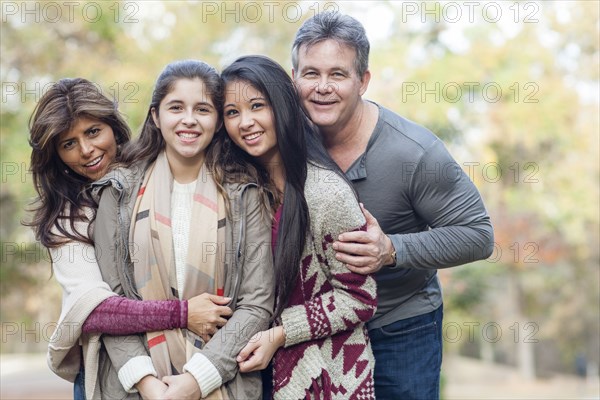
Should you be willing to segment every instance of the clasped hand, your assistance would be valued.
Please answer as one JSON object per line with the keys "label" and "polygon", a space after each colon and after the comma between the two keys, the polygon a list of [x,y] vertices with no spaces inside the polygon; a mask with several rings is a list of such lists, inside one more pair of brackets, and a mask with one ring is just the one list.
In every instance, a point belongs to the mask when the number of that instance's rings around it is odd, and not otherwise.
{"label": "clasped hand", "polygon": [[188,372],[183,374],[163,377],[162,381],[151,375],[144,377],[136,386],[144,400],[199,400],[202,395],[201,391],[195,378]]}
{"label": "clasped hand", "polygon": [[282,326],[277,326],[266,331],[259,332],[253,336],[244,348],[240,352],[236,359],[241,372],[248,372],[261,370],[265,369],[273,357],[276,351],[285,344],[285,334]]}
{"label": "clasped hand", "polygon": [[188,300],[188,317],[187,328],[201,337],[207,343],[215,332],[227,322],[226,317],[232,316],[232,310],[226,306],[231,300],[230,298],[204,293]]}

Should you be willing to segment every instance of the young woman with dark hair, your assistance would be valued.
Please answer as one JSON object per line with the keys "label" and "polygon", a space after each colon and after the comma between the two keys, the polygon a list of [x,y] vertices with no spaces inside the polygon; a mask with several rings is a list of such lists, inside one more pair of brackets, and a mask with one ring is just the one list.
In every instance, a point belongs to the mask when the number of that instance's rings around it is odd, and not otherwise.
{"label": "young woman with dark hair", "polygon": [[274,261],[276,284],[276,309],[273,327],[256,335],[240,353],[238,359],[241,371],[263,370],[273,360],[272,393],[275,399],[329,398],[349,399],[374,397],[372,375],[374,363],[365,324],[376,310],[376,287],[373,278],[349,272],[335,257],[332,243],[340,233],[365,228],[365,220],[351,186],[321,145],[309,121],[302,111],[298,97],[290,77],[277,63],[263,56],[240,57],[221,73],[225,86],[224,123],[229,138],[222,137],[220,147],[227,150],[222,160],[249,157],[266,180],[262,184],[272,188],[271,203],[265,204],[274,214],[272,237],[274,244]]}
{"label": "young woman with dark hair", "polygon": [[182,329],[165,329],[126,339],[103,336],[103,343],[122,385],[108,397],[121,396],[132,392],[137,383],[148,382],[153,388],[141,396],[187,399],[209,398],[213,399],[232,398],[257,399],[261,397],[261,382],[259,373],[239,374],[235,357],[254,333],[267,328],[273,309],[272,262],[269,249],[270,225],[266,214],[261,211],[257,186],[251,177],[239,175],[236,183],[213,161],[218,157],[211,143],[222,123],[222,82],[215,69],[200,61],[187,60],[170,63],[158,77],[145,122],[138,140],[123,151],[122,163],[129,166],[116,169],[94,184],[94,194],[100,197],[95,232],[96,249],[110,249],[99,262],[104,278],[112,290],[131,298],[148,300],[187,299],[199,293],[229,296],[231,314],[213,313],[213,325],[201,335]]}

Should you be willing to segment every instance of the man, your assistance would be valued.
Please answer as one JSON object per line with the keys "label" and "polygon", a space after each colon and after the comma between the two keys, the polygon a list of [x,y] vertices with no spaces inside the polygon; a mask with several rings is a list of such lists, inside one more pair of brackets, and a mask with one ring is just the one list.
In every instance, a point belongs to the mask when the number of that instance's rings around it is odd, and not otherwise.
{"label": "man", "polygon": [[490,220],[477,189],[433,133],[379,105],[362,99],[371,77],[368,67],[369,43],[362,25],[352,17],[333,12],[323,12],[307,20],[297,32],[292,50],[293,76],[299,90],[304,108],[319,129],[328,152],[353,183],[366,208],[367,232],[349,232],[342,234],[334,244],[338,259],[347,264],[350,270],[364,274],[374,272],[378,285],[378,311],[369,324],[369,332],[376,361],[375,376],[375,391],[377,399],[439,399],[439,382],[442,352],[442,295],[436,269],[450,267],[489,257],[493,249],[493,232]]}

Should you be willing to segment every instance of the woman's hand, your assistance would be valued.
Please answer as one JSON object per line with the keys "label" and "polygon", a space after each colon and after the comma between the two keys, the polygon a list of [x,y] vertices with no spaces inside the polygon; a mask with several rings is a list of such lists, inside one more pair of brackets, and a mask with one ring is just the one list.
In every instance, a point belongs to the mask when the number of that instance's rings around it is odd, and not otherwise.
{"label": "woman's hand", "polygon": [[162,382],[168,386],[168,388],[164,394],[164,400],[200,400],[202,393],[195,378],[188,372],[180,375],[164,376]]}
{"label": "woman's hand", "polygon": [[276,351],[285,344],[285,333],[282,326],[277,326],[266,331],[259,332],[253,336],[247,344],[240,352],[236,359],[241,372],[248,372],[261,370],[265,369],[273,357]]}
{"label": "woman's hand", "polygon": [[204,293],[188,300],[188,317],[187,328],[201,337],[207,343],[214,333],[228,321],[223,317],[228,317],[232,315],[232,310],[226,306],[231,300],[230,298]]}
{"label": "woman's hand", "polygon": [[135,385],[144,400],[154,400],[163,399],[168,386],[160,380],[152,375],[148,375],[143,378]]}

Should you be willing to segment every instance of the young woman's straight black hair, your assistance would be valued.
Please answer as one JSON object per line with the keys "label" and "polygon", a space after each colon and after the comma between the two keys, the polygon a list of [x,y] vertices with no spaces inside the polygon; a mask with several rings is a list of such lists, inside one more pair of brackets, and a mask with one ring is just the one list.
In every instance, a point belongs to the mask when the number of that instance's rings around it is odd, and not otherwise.
{"label": "young woman's straight black hair", "polygon": [[[312,162],[336,172],[342,179],[346,178],[327,153],[319,139],[313,126],[302,110],[298,95],[291,79],[282,67],[271,59],[261,56],[245,56],[239,58],[222,72],[222,78],[226,87],[228,83],[247,84],[261,92],[271,107],[274,117],[274,123],[278,149],[281,155],[286,181],[283,197],[283,207],[278,231],[277,244],[274,253],[274,262],[277,291],[274,318],[279,317],[282,311],[287,305],[298,278],[306,236],[310,230],[310,217],[304,193],[304,187],[307,176],[307,162]],[[269,167],[257,165],[257,169]],[[253,158],[252,163],[258,164],[257,160]]]}

